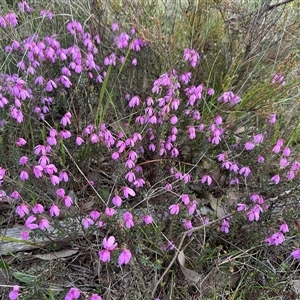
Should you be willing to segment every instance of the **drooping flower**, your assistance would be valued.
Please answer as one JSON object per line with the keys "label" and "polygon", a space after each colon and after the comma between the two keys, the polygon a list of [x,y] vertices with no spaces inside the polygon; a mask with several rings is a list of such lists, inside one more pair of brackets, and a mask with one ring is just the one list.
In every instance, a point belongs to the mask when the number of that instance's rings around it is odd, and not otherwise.
{"label": "drooping flower", "polygon": [[170,206],[169,209],[170,214],[173,215],[178,214],[180,210],[180,208],[179,204],[174,204]]}
{"label": "drooping flower", "polygon": [[128,264],[130,261],[132,256],[131,252],[127,249],[124,249],[119,256],[118,261],[119,266],[121,266],[123,264]]}
{"label": "drooping flower", "polygon": [[294,257],[296,259],[300,259],[300,249],[297,249],[293,251],[293,253],[292,251],[290,255]]}
{"label": "drooping flower", "polygon": [[20,287],[17,285],[14,286],[12,292],[11,290],[9,294],[9,298],[10,300],[14,300],[18,299],[20,290]]}

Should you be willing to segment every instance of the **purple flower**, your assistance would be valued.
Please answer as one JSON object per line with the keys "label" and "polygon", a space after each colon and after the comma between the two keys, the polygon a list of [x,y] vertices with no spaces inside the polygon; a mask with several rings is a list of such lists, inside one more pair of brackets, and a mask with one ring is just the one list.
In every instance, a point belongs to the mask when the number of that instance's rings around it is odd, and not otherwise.
{"label": "purple flower", "polygon": [[241,102],[241,98],[237,95],[236,95],[231,91],[226,91],[228,92],[224,92],[220,97],[219,95],[218,100],[219,102],[228,103],[232,105],[236,105],[237,103]]}
{"label": "purple flower", "polygon": [[58,205],[53,204],[50,208],[49,213],[51,217],[55,216],[59,216],[60,215],[60,211],[58,207],[56,206]]}
{"label": "purple flower", "polygon": [[260,217],[260,213],[264,211],[263,210],[262,207],[258,204],[256,205],[247,213],[248,217],[248,220],[251,222],[255,220],[256,221],[258,221]]}
{"label": "purple flower", "polygon": [[48,220],[46,219],[42,219],[40,220],[38,225],[41,230],[44,230],[48,229],[50,225]]}
{"label": "purple flower", "polygon": [[104,238],[102,243],[104,248],[109,251],[110,251],[114,250],[117,246],[117,243],[115,243],[115,238],[114,236],[110,236],[108,239]]}
{"label": "purple flower", "polygon": [[270,115],[269,118],[269,123],[274,124],[275,124],[276,120],[276,114],[274,113]]}
{"label": "purple flower", "polygon": [[118,31],[119,30],[119,26],[117,22],[114,22],[111,26],[112,31],[115,32],[113,31]]}
{"label": "purple flower", "polygon": [[264,135],[262,134],[258,134],[254,136],[253,140],[255,144],[262,143],[264,139]]}
{"label": "purple flower", "polygon": [[87,217],[82,220],[82,224],[85,230],[86,229],[90,227],[90,226],[94,224],[94,221],[91,219]]}
{"label": "purple flower", "polygon": [[9,299],[11,300],[15,300],[17,299],[19,295],[20,287],[17,285],[14,286],[12,291],[10,291],[9,295]]}
{"label": "purple flower", "polygon": [[38,203],[38,204],[35,205],[32,209],[33,213],[38,214],[38,213],[42,213],[44,212],[44,208],[43,205],[42,205]]}
{"label": "purple flower", "polygon": [[298,250],[293,250],[295,251],[291,252],[291,256],[292,256],[296,259],[300,259],[300,249],[296,249]]}
{"label": "purple flower", "polygon": [[204,175],[201,180],[201,183],[205,183],[206,182],[208,186],[210,186],[212,182],[212,180],[211,176],[207,175]]}
{"label": "purple flower", "polygon": [[48,10],[41,10],[40,12],[40,16],[44,17],[45,19],[46,17],[51,20],[52,20],[53,16],[52,12]]}
{"label": "purple flower", "polygon": [[14,13],[8,13],[5,17],[6,24],[10,25],[14,27],[18,24],[18,19],[16,14]]}
{"label": "purple flower", "polygon": [[133,217],[131,213],[129,212],[125,212],[123,216],[123,220],[125,224],[125,225],[128,229],[134,226]]}
{"label": "purple flower", "polygon": [[259,163],[263,163],[265,159],[264,158],[263,156],[259,155],[257,159],[258,164]]}
{"label": "purple flower", "polygon": [[271,179],[271,181],[273,181],[276,185],[280,182],[280,178],[279,174],[274,175]]}
{"label": "purple flower", "polygon": [[101,296],[100,296],[97,294],[92,294],[92,296],[88,299],[91,300],[102,300]]}
{"label": "purple flower", "polygon": [[284,233],[289,232],[289,230],[288,225],[284,222],[285,223],[281,224],[280,229],[280,231]]}
{"label": "purple flower", "polygon": [[29,210],[27,205],[23,203],[24,204],[19,204],[21,205],[17,206],[15,212],[20,216],[18,217],[22,218],[26,215],[29,214]]}
{"label": "purple flower", "polygon": [[200,57],[198,53],[193,49],[186,48],[184,51],[184,60],[189,62],[192,67],[195,67]]}
{"label": "purple flower", "polygon": [[20,179],[23,181],[25,181],[29,179],[29,175],[27,171],[24,170],[20,172]]}
{"label": "purple flower", "polygon": [[80,295],[80,290],[76,288],[71,288],[65,297],[65,300],[68,300],[79,299]]}
{"label": "purple flower", "polygon": [[39,227],[37,224],[36,224],[32,222],[36,221],[36,217],[32,216],[29,216],[24,225],[28,228],[31,229],[35,229]]}
{"label": "purple flower", "polygon": [[229,232],[229,226],[230,228],[229,220],[230,220],[229,218],[225,218],[222,222],[220,229],[220,231],[225,233],[228,234]]}
{"label": "purple flower", "polygon": [[289,157],[288,156],[290,155],[291,151],[289,147],[285,147],[287,148],[284,148],[283,152],[283,156]]}
{"label": "purple flower", "polygon": [[110,217],[114,215],[115,214],[115,210],[113,208],[107,207],[105,210],[105,212],[106,216]]}
{"label": "purple flower", "polygon": [[249,151],[254,149],[255,148],[255,144],[250,141],[246,142],[245,146],[245,150],[248,150]]}
{"label": "purple flower", "polygon": [[151,215],[148,215],[144,216],[144,223],[147,225],[151,224],[153,221],[153,219]]}
{"label": "purple flower", "polygon": [[122,203],[122,200],[120,196],[119,195],[115,195],[112,200],[113,204],[118,207],[120,207]]}
{"label": "purple flower", "polygon": [[247,208],[246,204],[242,203],[237,203],[237,211],[246,211],[247,209]]}
{"label": "purple flower", "polygon": [[119,49],[126,48],[128,47],[128,43],[130,39],[130,36],[124,32],[123,32],[119,35],[121,36],[116,36],[114,40],[117,45],[117,46]]}
{"label": "purple flower", "polygon": [[118,263],[120,267],[123,264],[128,264],[130,261],[132,256],[131,252],[127,249],[124,249],[121,253],[118,259]]}
{"label": "purple flower", "polygon": [[179,204],[174,204],[169,207],[169,211],[171,215],[175,215],[176,213],[176,216],[179,212],[180,208]]}
{"label": "purple flower", "polygon": [[251,172],[250,168],[247,166],[243,167],[242,167],[239,172],[240,175],[244,175],[244,177],[248,177]]}
{"label": "purple flower", "polygon": [[129,196],[133,196],[133,198],[136,194],[131,188],[127,187],[123,187],[123,194],[126,199],[130,198],[129,197]]}
{"label": "purple flower", "polygon": [[273,245],[277,246],[281,244],[285,239],[284,235],[279,231],[275,233],[270,237],[265,239],[265,241],[269,243],[269,245]]}
{"label": "purple flower", "polygon": [[187,194],[182,194],[181,198],[183,203],[185,204],[183,205],[188,205],[190,202],[189,195]]}

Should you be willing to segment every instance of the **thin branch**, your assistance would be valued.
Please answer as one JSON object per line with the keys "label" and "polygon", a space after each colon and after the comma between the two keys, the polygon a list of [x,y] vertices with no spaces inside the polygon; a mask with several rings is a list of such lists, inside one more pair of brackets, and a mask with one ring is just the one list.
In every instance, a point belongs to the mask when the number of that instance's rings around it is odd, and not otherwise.
{"label": "thin branch", "polygon": [[295,0],[282,0],[284,1],[280,2],[274,4],[268,5],[267,10],[269,11],[275,8],[280,6],[294,1]]}

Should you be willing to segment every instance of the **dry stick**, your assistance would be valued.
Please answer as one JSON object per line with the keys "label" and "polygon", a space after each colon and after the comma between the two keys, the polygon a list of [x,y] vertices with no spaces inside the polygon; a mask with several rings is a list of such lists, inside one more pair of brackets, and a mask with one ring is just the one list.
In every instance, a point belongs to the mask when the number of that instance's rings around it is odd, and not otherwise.
{"label": "dry stick", "polygon": [[182,237],[178,246],[176,250],[177,250],[173,258],[164,272],[158,281],[153,289],[152,294],[152,296],[153,298],[158,287],[176,260],[181,250],[185,237],[189,234],[202,229],[207,226],[209,226],[218,222],[221,220],[232,216],[235,213],[231,213],[219,219],[217,219],[206,224],[200,225],[202,226],[195,227],[189,230],[182,233]]}

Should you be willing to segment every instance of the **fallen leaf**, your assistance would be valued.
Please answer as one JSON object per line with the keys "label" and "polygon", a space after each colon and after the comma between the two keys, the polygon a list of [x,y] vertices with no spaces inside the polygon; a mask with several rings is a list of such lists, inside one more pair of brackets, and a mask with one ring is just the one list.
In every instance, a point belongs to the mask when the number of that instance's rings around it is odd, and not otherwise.
{"label": "fallen leaf", "polygon": [[293,280],[292,279],[291,284],[293,288],[296,293],[300,294],[300,280]]}
{"label": "fallen leaf", "polygon": [[78,251],[78,249],[64,249],[66,250],[62,250],[46,254],[37,254],[33,256],[36,257],[40,259],[48,261],[62,258],[69,257],[77,253]]}
{"label": "fallen leaf", "polygon": [[203,277],[202,275],[192,270],[185,267],[185,256],[183,251],[180,251],[177,258],[180,266],[180,268],[185,277],[188,281],[191,281],[195,283],[198,283]]}

